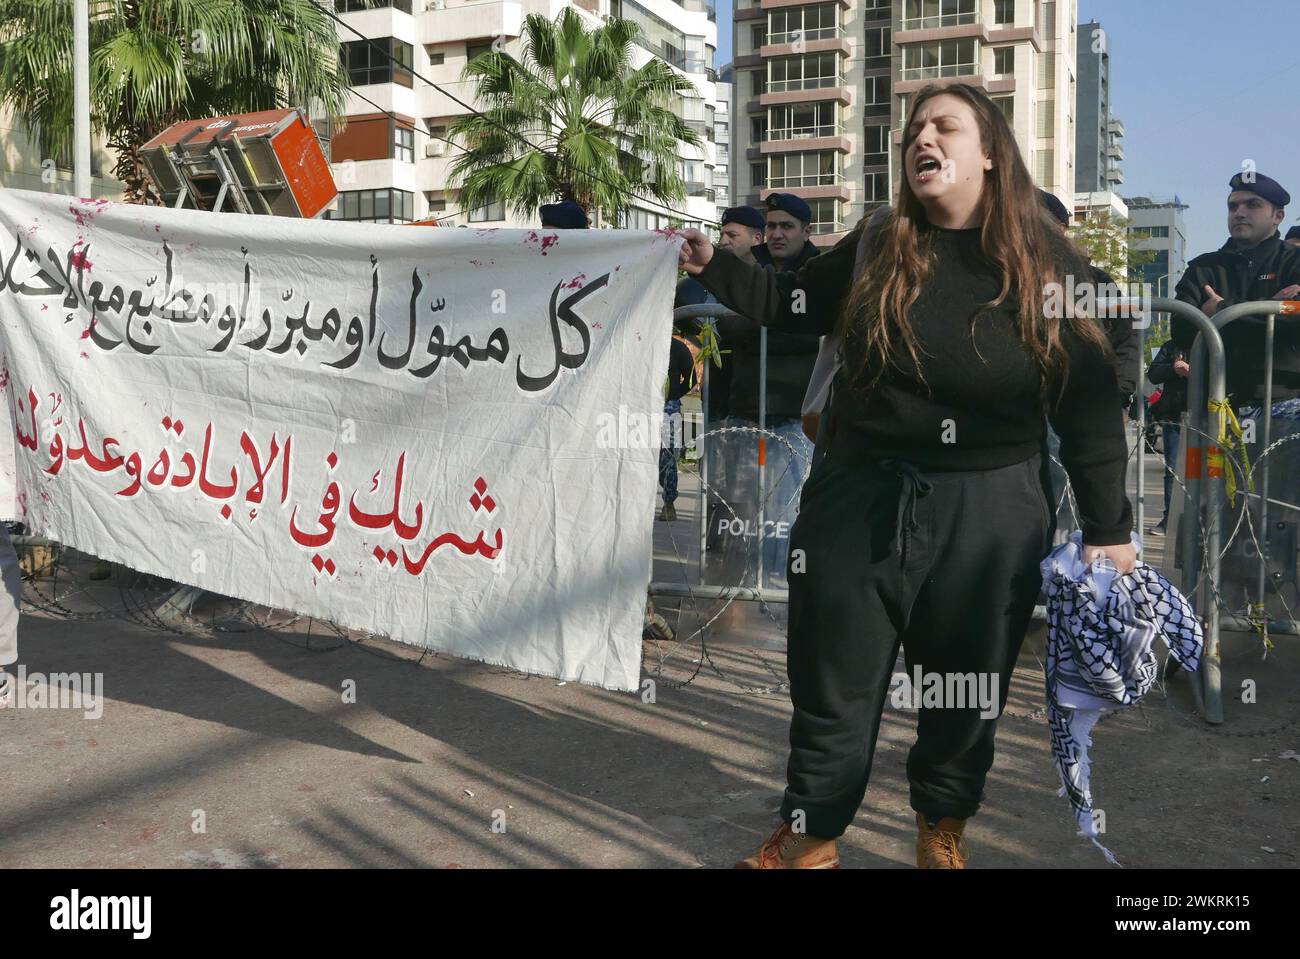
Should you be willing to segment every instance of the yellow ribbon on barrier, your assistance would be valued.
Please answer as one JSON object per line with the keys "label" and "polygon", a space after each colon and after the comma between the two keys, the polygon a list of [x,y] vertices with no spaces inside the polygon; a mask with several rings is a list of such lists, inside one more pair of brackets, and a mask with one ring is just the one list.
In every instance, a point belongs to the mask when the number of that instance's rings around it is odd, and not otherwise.
{"label": "yellow ribbon on barrier", "polygon": [[1224,474],[1225,490],[1230,505],[1235,507],[1235,498],[1237,487],[1235,471],[1230,468],[1223,469],[1223,450],[1239,451],[1241,464],[1248,492],[1254,492],[1253,481],[1241,424],[1227,399],[1220,401],[1210,400],[1206,406],[1211,414],[1218,414],[1218,428],[1216,432],[1218,449],[1210,452],[1211,475],[1216,464]]}
{"label": "yellow ribbon on barrier", "polygon": [[1249,619],[1255,631],[1262,639],[1267,650],[1271,651],[1275,648],[1268,632],[1269,622],[1265,605],[1261,603],[1251,603],[1247,606]]}

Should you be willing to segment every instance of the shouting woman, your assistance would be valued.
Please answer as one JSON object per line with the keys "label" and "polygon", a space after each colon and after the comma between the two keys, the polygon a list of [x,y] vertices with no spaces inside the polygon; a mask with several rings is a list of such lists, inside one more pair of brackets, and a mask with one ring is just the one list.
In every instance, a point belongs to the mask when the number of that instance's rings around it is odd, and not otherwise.
{"label": "shouting woman", "polygon": [[[1074,486],[1088,558],[1106,557],[1125,573],[1136,564],[1125,481],[1126,444],[1109,349],[1097,323],[1047,302],[1073,275],[1076,289],[1090,279],[1087,260],[1048,220],[1006,120],[983,90],[958,84],[918,92],[904,133],[900,199],[893,213],[865,237],[860,229],[794,274],[750,265],[714,249],[701,232],[687,230],[681,264],[726,305],[776,330],[841,335],[841,359],[814,469],[805,486],[790,543],[788,669],[794,711],[781,826],[741,868],[831,868],[839,865],[835,841],[853,821],[866,790],[882,712],[901,642],[909,675],[927,678],[907,772],[918,827],[917,866],[961,869],[966,864],[963,825],[978,810],[994,755],[995,728],[1040,587],[1039,563],[1050,549],[1051,507],[1042,485],[1039,459],[1048,419],[1061,438],[1060,455]],[[952,695],[935,705],[930,676]],[[971,702],[981,688],[996,702]]]}

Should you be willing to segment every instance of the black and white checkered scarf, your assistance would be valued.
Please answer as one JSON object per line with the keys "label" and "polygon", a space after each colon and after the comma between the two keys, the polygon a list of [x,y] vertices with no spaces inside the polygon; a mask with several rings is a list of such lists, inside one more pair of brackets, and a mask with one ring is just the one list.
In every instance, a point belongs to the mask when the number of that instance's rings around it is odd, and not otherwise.
{"label": "black and white checkered scarf", "polygon": [[[1153,647],[1158,636],[1178,663],[1192,673],[1199,667],[1203,644],[1202,627],[1189,602],[1156,570],[1140,560],[1133,572],[1121,576],[1107,559],[1088,565],[1082,554],[1082,533],[1075,531],[1070,540],[1053,551],[1041,564],[1047,605],[1048,638],[1046,668],[1048,715],[1053,755],[1081,832],[1104,852],[1109,862],[1119,865],[1112,853],[1099,841],[1089,782],[1091,731],[1101,715],[1137,703],[1156,681],[1159,667]],[[1136,536],[1132,542],[1141,551]]]}

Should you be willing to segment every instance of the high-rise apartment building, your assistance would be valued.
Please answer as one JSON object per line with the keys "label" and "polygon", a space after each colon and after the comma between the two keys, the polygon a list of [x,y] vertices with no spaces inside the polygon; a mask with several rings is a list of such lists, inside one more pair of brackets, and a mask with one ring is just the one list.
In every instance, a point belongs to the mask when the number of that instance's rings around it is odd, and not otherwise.
{"label": "high-rise apartment building", "polygon": [[[717,102],[715,65],[716,27],[713,0],[499,0],[391,0],[375,9],[355,0],[334,0],[334,9],[352,27],[381,44],[380,50],[340,25],[337,30],[354,93],[347,106],[349,125],[333,139],[331,157],[340,196],[330,218],[394,223],[434,216],[443,225],[537,226],[537,218],[518,218],[502,202],[464,211],[449,171],[460,148],[446,141],[448,124],[470,110],[415,76],[420,73],[465,103],[474,104],[474,82],[460,79],[468,60],[494,47],[521,56],[521,25],[529,12],[554,19],[565,6],[574,6],[593,28],[612,16],[634,21],[641,28],[634,54],[634,67],[658,56],[692,81],[693,93],[679,99],[674,108],[702,138],[699,148],[679,143],[679,171],[688,189],[686,201],[673,205],[674,217],[654,203],[635,204],[622,226],[653,229],[677,221],[694,225],[716,219],[714,120]],[[387,50],[400,66],[381,53]]]}
{"label": "high-rise apartment building", "polygon": [[1154,262],[1141,265],[1142,281],[1150,285],[1154,296],[1171,296],[1186,267],[1186,231],[1182,211],[1188,208],[1178,197],[1166,200],[1138,197],[1128,198],[1129,222],[1128,230],[1130,247],[1136,250],[1150,250],[1155,252]]}
{"label": "high-rise apartment building", "polygon": [[903,0],[895,24],[895,147],[897,152],[912,93],[930,83],[956,81],[983,87],[1003,110],[1009,120],[1030,173],[1039,187],[1064,198],[1068,208],[1074,185],[1077,0]]}
{"label": "high-rise apartment building", "polygon": [[731,176],[735,201],[756,203],[769,191],[795,192],[814,206],[815,243],[831,245],[865,214],[897,194],[902,131],[912,95],[929,84],[958,82],[981,86],[993,96],[1008,117],[1032,176],[1042,187],[1070,201],[1074,192],[1074,115],[1077,0],[736,0],[734,31],[735,71]]}
{"label": "high-rise apartment building", "polygon": [[1123,144],[1124,128],[1122,121],[1111,115],[1110,76],[1111,63],[1109,37],[1099,22],[1093,21],[1078,25],[1076,54],[1078,74],[1076,109],[1077,146],[1075,178],[1075,192],[1080,193],[1093,193],[1117,190],[1124,180],[1120,164],[1124,158]]}
{"label": "high-rise apartment building", "polygon": [[805,198],[813,211],[814,243],[832,244],[868,210],[888,199],[889,68],[891,0],[837,0],[810,3],[797,0],[736,0],[734,31],[734,108],[731,174],[734,202],[756,204],[769,192],[790,192]]}
{"label": "high-rise apartment building", "polygon": [[718,71],[718,81],[716,85],[717,109],[714,126],[715,150],[716,162],[714,172],[715,201],[717,206],[717,219],[720,223],[723,212],[732,205],[731,197],[732,193],[730,179],[731,105],[733,98],[733,85],[731,81],[731,65],[727,64]]}

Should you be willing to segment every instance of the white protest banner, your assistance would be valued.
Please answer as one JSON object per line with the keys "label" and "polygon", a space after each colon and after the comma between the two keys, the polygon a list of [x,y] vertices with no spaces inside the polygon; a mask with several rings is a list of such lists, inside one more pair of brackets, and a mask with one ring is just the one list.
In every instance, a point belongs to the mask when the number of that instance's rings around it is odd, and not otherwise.
{"label": "white protest banner", "polygon": [[[637,689],[657,478],[658,423],[662,415],[678,240],[666,232],[448,229],[199,213],[0,189],[0,371],[13,421],[16,515],[37,532],[107,560],[231,597],[295,611],[470,659],[621,690]],[[624,419],[655,424],[643,439],[608,429]]]}

